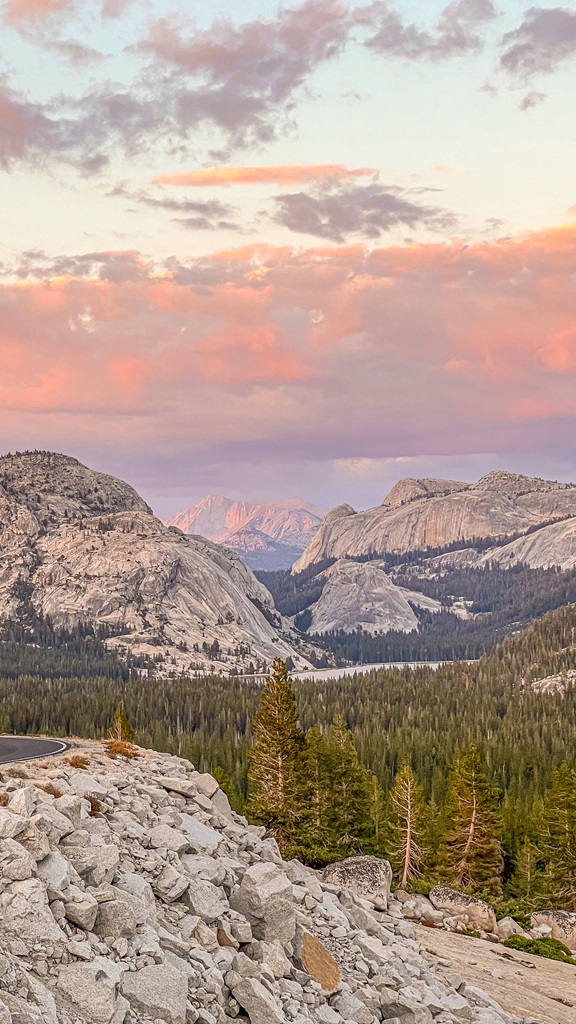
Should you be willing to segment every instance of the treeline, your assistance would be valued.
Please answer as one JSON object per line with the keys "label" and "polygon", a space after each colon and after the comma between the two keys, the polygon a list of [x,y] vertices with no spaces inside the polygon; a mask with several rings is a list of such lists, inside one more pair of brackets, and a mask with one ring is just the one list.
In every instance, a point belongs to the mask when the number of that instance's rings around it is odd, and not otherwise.
{"label": "treeline", "polygon": [[[324,658],[318,658],[319,667],[329,664],[331,658],[339,665],[396,661],[445,660],[468,660],[477,658],[512,631],[516,631],[547,612],[576,601],[576,569],[564,571],[557,568],[534,569],[521,565],[505,569],[491,565],[479,568],[446,568],[437,576],[425,577],[409,565],[410,555],[394,575],[394,582],[408,589],[421,592],[439,601],[445,609],[437,614],[413,606],[419,621],[419,630],[408,633],[397,631],[370,633],[360,628],[347,632],[340,630],[314,636],[314,643],[327,652]],[[276,605],[283,614],[294,615],[296,627],[305,632],[310,629],[312,621],[311,607],[320,597],[326,581],[321,574],[332,562],[326,562],[309,568],[294,577],[289,572],[259,573],[260,577],[273,595]],[[463,618],[450,609],[458,597],[467,602],[472,618]],[[387,556],[392,562],[396,556]]]}
{"label": "treeline", "polygon": [[450,762],[445,798],[439,805],[433,797],[429,799],[407,759],[403,760],[387,794],[376,776],[360,761],[353,737],[340,714],[325,732],[315,726],[304,732],[299,725],[294,691],[281,661],[277,661],[269,679],[253,724],[254,741],[250,753],[248,815],[276,838],[285,857],[295,856],[316,867],[354,854],[373,854],[390,859],[397,887],[427,891],[440,882],[491,900],[500,914],[511,913],[525,920],[531,910],[548,905],[569,909],[576,907],[576,770],[565,761],[553,772],[551,784],[524,824],[527,832],[513,857],[505,848],[502,794],[489,780],[478,747],[457,748]]}
{"label": "treeline", "polygon": [[[55,627],[49,617],[44,617],[27,607],[18,619],[4,619],[0,624],[0,677],[9,680],[16,680],[27,676],[45,680],[55,679],[104,678],[125,681],[136,673],[151,672],[154,666],[153,659],[131,656],[121,659],[117,654],[106,647],[105,641],[112,633],[104,627],[95,628],[87,624],[80,623],[70,628]],[[120,631],[115,628],[114,635],[118,635]]]}

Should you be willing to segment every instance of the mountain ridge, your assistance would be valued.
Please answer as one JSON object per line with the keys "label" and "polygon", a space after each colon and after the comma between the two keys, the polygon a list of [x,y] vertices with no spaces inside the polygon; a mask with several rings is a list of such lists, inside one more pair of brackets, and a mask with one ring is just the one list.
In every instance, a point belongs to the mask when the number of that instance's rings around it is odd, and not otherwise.
{"label": "mountain ridge", "polygon": [[110,476],[94,472],[69,456],[45,452],[32,452],[0,457],[0,618],[25,618],[29,612],[51,620],[55,627],[68,628],[84,622],[106,630],[107,647],[157,662],[163,671],[178,672],[254,670],[280,656],[307,662],[296,634],[277,612],[270,595],[233,551],[200,537],[186,537],[180,530],[164,526],[132,487]]}
{"label": "mountain ridge", "polygon": [[176,526],[187,534],[200,535],[231,548],[252,568],[289,568],[311,540],[321,523],[325,511],[317,506],[301,499],[278,499],[260,503],[241,500],[234,500],[221,495],[209,494],[195,505],[175,514],[164,522],[169,526]]}

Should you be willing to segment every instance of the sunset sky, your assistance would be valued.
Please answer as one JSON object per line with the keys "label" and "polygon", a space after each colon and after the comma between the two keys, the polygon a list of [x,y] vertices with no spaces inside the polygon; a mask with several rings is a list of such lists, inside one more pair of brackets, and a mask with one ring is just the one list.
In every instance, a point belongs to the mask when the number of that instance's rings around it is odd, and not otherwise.
{"label": "sunset sky", "polygon": [[344,500],[360,507],[378,503],[400,476],[451,476],[471,480],[498,466],[563,479],[576,479],[576,151],[573,110],[576,93],[576,6],[508,0],[426,0],[309,0],[280,5],[271,0],[5,0],[2,12],[0,82],[0,155],[2,211],[0,262],[0,450],[62,450],[130,481],[163,516],[213,491],[245,498],[302,496],[328,507]]}

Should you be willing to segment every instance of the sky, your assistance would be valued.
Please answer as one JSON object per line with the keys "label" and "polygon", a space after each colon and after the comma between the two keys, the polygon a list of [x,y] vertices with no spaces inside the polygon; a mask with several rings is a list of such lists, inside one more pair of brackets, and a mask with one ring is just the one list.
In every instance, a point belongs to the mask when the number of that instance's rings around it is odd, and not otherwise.
{"label": "sky", "polygon": [[566,480],[576,479],[576,143],[572,111],[576,85],[576,6],[518,0],[303,0],[211,0],[3,0],[0,30],[0,450],[57,449],[130,481],[165,517],[212,492],[243,498],[302,497],[327,507],[346,501],[358,508],[378,504],[400,476],[438,476],[474,480],[495,467]]}

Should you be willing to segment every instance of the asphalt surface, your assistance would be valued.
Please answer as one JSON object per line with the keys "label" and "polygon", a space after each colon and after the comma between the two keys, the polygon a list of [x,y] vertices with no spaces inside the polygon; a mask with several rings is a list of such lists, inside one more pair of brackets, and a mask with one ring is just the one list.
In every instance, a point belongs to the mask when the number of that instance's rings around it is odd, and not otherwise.
{"label": "asphalt surface", "polygon": [[5,737],[0,737],[0,764],[5,764],[36,759],[61,753],[67,749],[67,744],[58,740],[51,740],[32,737]]}

